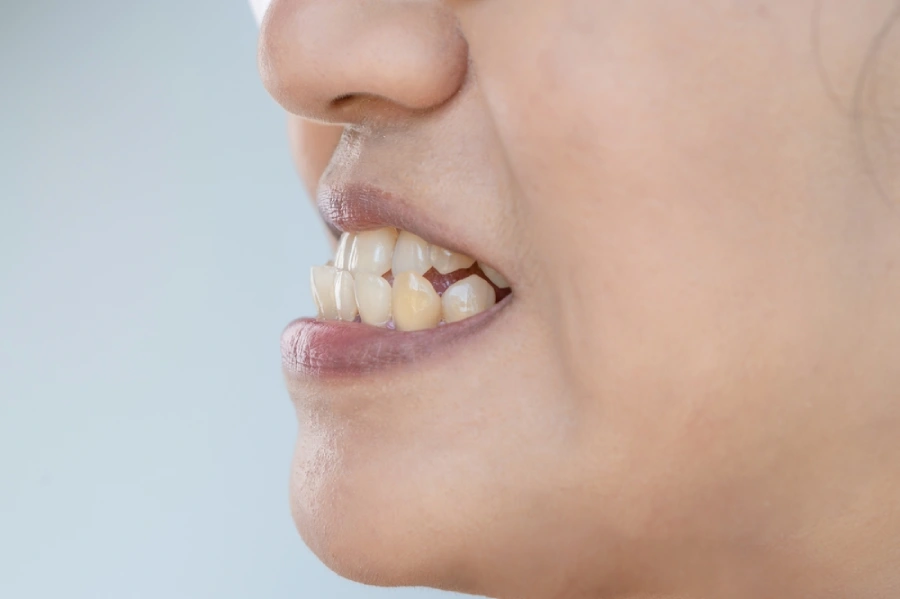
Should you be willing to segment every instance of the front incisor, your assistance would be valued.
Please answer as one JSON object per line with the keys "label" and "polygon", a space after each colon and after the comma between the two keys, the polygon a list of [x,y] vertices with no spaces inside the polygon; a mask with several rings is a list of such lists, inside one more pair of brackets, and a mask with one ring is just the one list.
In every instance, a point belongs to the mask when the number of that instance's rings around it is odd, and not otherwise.
{"label": "front incisor", "polygon": [[356,236],[354,233],[346,233],[346,232],[341,235],[334,258],[333,264],[337,269],[346,270],[349,265],[349,261]]}
{"label": "front incisor", "polygon": [[441,299],[435,291],[430,282],[415,272],[406,271],[399,274],[395,274],[392,293],[392,311],[395,328],[400,331],[416,331],[436,327],[441,321]]}
{"label": "front incisor", "polygon": [[355,286],[353,277],[348,271],[337,271],[335,276],[334,289],[335,303],[338,319],[349,322],[355,320],[358,313],[355,292]]}
{"label": "front incisor", "polygon": [[393,227],[385,227],[379,229],[357,233],[349,257],[348,269],[354,274],[363,272],[381,276],[391,270],[394,249],[398,236],[398,231]]}
{"label": "front incisor", "polygon": [[369,325],[381,327],[387,325],[391,318],[392,292],[390,284],[382,277],[368,273],[358,273],[355,277],[356,299],[359,311],[359,315],[362,322]]}
{"label": "front incisor", "polygon": [[490,309],[496,302],[496,295],[493,287],[482,278],[476,275],[472,275],[448,287],[442,296],[442,308],[444,321],[448,323],[458,322]]}
{"label": "front incisor", "polygon": [[416,235],[403,230],[399,235],[393,252],[392,269],[394,273],[413,272],[418,275],[424,274],[432,267],[429,247],[428,243]]}

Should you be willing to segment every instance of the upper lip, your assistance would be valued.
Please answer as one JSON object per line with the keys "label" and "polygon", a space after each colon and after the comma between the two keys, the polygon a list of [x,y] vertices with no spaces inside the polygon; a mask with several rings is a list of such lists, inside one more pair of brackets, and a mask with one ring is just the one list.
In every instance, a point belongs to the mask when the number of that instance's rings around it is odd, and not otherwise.
{"label": "upper lip", "polygon": [[323,183],[318,187],[316,202],[320,213],[328,226],[343,232],[358,232],[388,226],[411,232],[421,237],[430,243],[480,259],[476,250],[471,248],[461,239],[452,235],[445,224],[434,219],[421,208],[390,192],[368,184],[356,183]]}

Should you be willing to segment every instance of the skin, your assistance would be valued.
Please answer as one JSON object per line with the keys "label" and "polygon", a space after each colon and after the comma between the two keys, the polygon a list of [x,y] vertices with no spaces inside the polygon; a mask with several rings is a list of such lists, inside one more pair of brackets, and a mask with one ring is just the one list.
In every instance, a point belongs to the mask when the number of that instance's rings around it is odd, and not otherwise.
{"label": "skin", "polygon": [[259,64],[266,87],[288,112],[297,166],[312,194],[318,181],[350,178],[386,188],[428,218],[439,219],[462,247],[501,270],[513,283],[513,301],[492,326],[457,347],[446,348],[411,365],[359,378],[290,380],[300,428],[292,479],[292,510],[303,540],[336,573],[368,584],[429,586],[506,599],[894,597],[900,592],[900,173],[896,167],[900,39],[887,28],[898,5],[892,0],[632,0],[273,0],[262,26]]}

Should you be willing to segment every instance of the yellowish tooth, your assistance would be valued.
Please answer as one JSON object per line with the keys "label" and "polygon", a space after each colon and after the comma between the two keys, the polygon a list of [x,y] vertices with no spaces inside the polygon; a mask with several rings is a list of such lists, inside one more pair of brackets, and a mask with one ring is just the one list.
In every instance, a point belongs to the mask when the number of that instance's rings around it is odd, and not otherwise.
{"label": "yellowish tooth", "polygon": [[422,275],[432,267],[430,255],[429,244],[419,237],[406,231],[402,231],[399,235],[393,252],[392,269],[394,273],[413,272],[418,275]]}
{"label": "yellowish tooth", "polygon": [[416,331],[435,327],[439,324],[441,317],[441,300],[429,281],[414,272],[407,271],[395,274],[392,292],[392,309],[393,319],[396,329],[402,331]]}
{"label": "yellowish tooth", "polygon": [[392,226],[379,229],[357,233],[350,254],[348,265],[349,270],[353,273],[365,272],[380,276],[391,270],[394,248],[398,238],[398,231]]}
{"label": "yellowish tooth", "polygon": [[442,296],[443,320],[450,324],[470,317],[487,310],[496,304],[496,296],[494,288],[484,279],[476,275],[472,275],[455,283],[446,289]]}
{"label": "yellowish tooth", "polygon": [[478,264],[481,269],[490,281],[494,283],[498,288],[503,289],[509,288],[510,286],[506,279],[497,271],[491,267],[479,261]]}
{"label": "yellowish tooth", "polygon": [[354,277],[355,281],[356,297],[360,318],[363,323],[375,326],[383,327],[391,320],[392,291],[390,284],[382,277],[368,273],[357,273]]}
{"label": "yellowish tooth", "polygon": [[355,285],[353,276],[348,271],[338,270],[335,275],[334,288],[335,301],[337,314],[338,319],[344,321],[352,321],[356,318],[358,311],[355,295]]}
{"label": "yellowish tooth", "polygon": [[328,266],[315,266],[311,268],[311,286],[314,300],[316,304],[319,318],[329,320],[336,320],[338,317],[338,313],[335,294],[335,280],[337,271],[334,267]]}
{"label": "yellowish tooth", "polygon": [[348,269],[350,258],[356,237],[356,234],[346,232],[341,235],[334,259],[334,266],[338,269],[344,270]]}
{"label": "yellowish tooth", "polygon": [[447,274],[462,269],[466,269],[470,267],[475,263],[475,259],[460,253],[454,252],[438,246],[432,245],[430,249],[430,258],[432,265],[439,274]]}

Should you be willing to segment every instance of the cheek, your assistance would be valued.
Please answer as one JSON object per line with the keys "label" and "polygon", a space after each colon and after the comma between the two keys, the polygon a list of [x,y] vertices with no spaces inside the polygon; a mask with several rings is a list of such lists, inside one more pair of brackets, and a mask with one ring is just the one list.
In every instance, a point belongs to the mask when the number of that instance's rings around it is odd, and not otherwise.
{"label": "cheek", "polygon": [[[734,453],[762,440],[770,421],[787,417],[771,410],[824,362],[823,340],[840,333],[828,316],[845,299],[834,294],[836,282],[826,262],[843,223],[828,198],[809,196],[809,180],[827,166],[808,161],[816,150],[802,131],[836,122],[805,51],[782,43],[765,22],[724,17],[652,2],[620,3],[559,2],[543,4],[534,23],[530,15],[514,16],[500,41],[476,38],[472,44],[483,85],[520,191],[518,208],[540,272],[532,294],[553,326],[555,354],[561,356],[584,413],[651,473],[678,452],[701,473],[708,464],[696,422],[719,422],[734,434]],[[798,26],[780,34],[808,45],[808,21],[783,19]],[[506,54],[507,47],[517,48],[516,60]],[[708,48],[717,48],[717,60],[710,60]]]}
{"label": "cheek", "polygon": [[[813,71],[788,48],[775,42],[765,25],[743,19],[728,20],[708,9],[683,10],[684,2],[667,10],[656,3],[636,2],[627,7],[575,1],[547,3],[534,23],[524,16],[505,30],[517,38],[475,47],[487,99],[497,117],[497,126],[522,193],[519,207],[541,264],[544,299],[570,341],[565,344],[575,360],[607,353],[611,333],[619,330],[626,345],[642,338],[694,339],[701,346],[703,327],[721,332],[723,323],[712,321],[723,306],[780,274],[773,270],[798,239],[816,240],[817,216],[807,213],[802,141],[789,133],[818,118],[828,107],[805,96],[821,97]],[[511,62],[501,49],[512,45],[521,53]],[[717,48],[718,59],[710,62],[708,48]],[[806,231],[795,224],[804,217],[810,225]]]}

